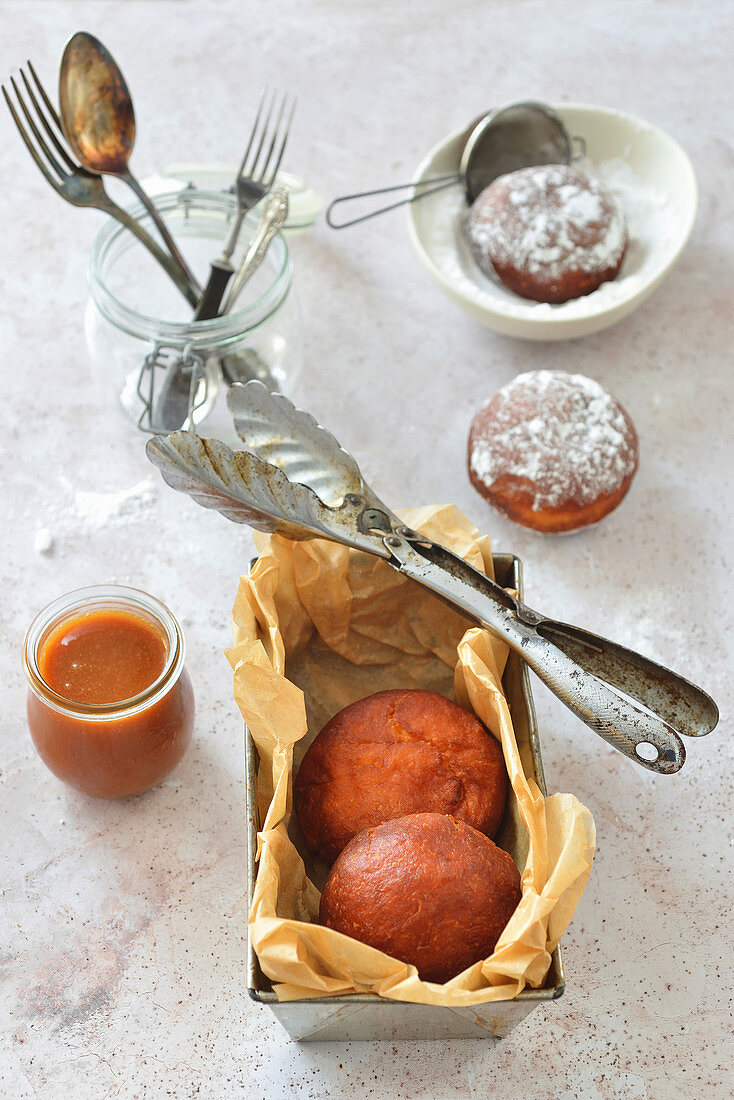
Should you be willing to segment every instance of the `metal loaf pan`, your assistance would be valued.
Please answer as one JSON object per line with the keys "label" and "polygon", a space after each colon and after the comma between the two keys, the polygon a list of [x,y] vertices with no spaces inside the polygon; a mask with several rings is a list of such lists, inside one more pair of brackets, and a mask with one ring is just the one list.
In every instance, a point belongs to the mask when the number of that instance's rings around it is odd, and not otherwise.
{"label": "metal loaf pan", "polygon": [[[462,1008],[453,1008],[387,1000],[366,993],[284,1002],[278,1000],[267,977],[263,974],[248,936],[248,988],[251,999],[268,1006],[291,1037],[299,1041],[334,1041],[347,1040],[469,1038],[497,1039],[506,1035],[538,1005],[559,998],[565,989],[560,946],[553,953],[545,985],[540,989],[526,989],[515,999]],[[534,779],[542,792],[546,794],[536,720],[527,667],[511,650],[504,675],[503,682],[526,775]],[[245,730],[246,754],[247,809],[248,910],[251,904],[256,874],[255,856],[258,825],[256,795],[259,758],[247,726]],[[514,803],[510,798],[502,829],[496,840],[523,868],[526,856],[526,844]],[[508,554],[493,555],[496,579],[502,586],[516,590],[522,597],[522,567],[519,558]]]}

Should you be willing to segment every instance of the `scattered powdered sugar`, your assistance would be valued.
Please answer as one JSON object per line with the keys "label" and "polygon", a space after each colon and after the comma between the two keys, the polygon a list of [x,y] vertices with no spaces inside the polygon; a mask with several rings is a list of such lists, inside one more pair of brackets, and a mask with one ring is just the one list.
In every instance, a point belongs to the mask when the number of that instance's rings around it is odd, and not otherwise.
{"label": "scattered powdered sugar", "polygon": [[470,464],[473,472],[489,489],[500,475],[515,477],[531,483],[534,510],[559,506],[571,500],[583,505],[616,491],[636,468],[636,441],[634,432],[614,398],[595,381],[582,375],[551,371],[538,371],[521,374],[500,390],[475,418],[470,437]]}
{"label": "scattered powdered sugar", "polygon": [[422,201],[420,229],[421,240],[433,264],[452,287],[468,300],[483,308],[500,311],[503,315],[520,318],[580,318],[610,309],[633,298],[659,276],[675,254],[680,244],[674,201],[667,190],[639,177],[625,155],[597,162],[584,159],[577,164],[587,174],[600,180],[619,201],[627,223],[628,245],[620,272],[616,278],[604,283],[589,295],[558,304],[551,304],[523,299],[479,270],[462,228],[467,206],[461,186],[448,188]]}
{"label": "scattered powdered sugar", "polygon": [[75,507],[78,514],[89,526],[99,528],[113,525],[117,526],[137,520],[149,507],[155,498],[155,490],[153,480],[147,479],[127,489],[114,493],[75,492]]}
{"label": "scattered powdered sugar", "polygon": [[465,218],[466,232],[480,267],[491,270],[493,260],[498,265],[556,280],[569,271],[601,272],[617,266],[625,249],[627,238],[624,214],[619,203],[598,179],[567,165],[539,165],[514,172],[497,180],[479,196]]}
{"label": "scattered powdered sugar", "polygon": [[46,528],[40,528],[36,533],[34,539],[34,548],[37,553],[46,556],[50,556],[54,549],[54,540],[50,531]]}

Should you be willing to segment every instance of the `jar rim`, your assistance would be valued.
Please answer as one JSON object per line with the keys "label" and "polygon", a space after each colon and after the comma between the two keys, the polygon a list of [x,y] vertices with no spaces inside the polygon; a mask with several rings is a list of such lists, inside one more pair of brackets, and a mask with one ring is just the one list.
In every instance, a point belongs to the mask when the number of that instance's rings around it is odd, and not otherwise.
{"label": "jar rim", "polygon": [[[123,251],[140,244],[126,227],[110,218],[97,235],[92,245],[88,266],[88,281],[92,298],[103,315],[114,325],[131,335],[184,345],[189,343],[199,348],[239,339],[268,319],[281,305],[292,284],[293,264],[288,246],[281,232],[275,233],[269,249],[276,258],[276,270],[272,281],[254,301],[223,316],[201,321],[169,321],[143,313],[126,304],[108,286],[105,278],[107,262],[116,245],[124,238]],[[188,216],[194,207],[202,213],[234,214],[237,197],[231,193],[187,187],[155,196],[155,206],[163,216],[182,211]],[[141,203],[134,203],[124,209],[155,236],[156,231],[148,213]],[[258,218],[249,211],[244,220],[254,231],[258,224]]]}
{"label": "jar rim", "polygon": [[[173,687],[183,671],[185,659],[185,639],[179,622],[165,604],[147,592],[128,586],[108,584],[88,586],[65,593],[48,604],[37,614],[27,630],[23,646],[22,661],[29,687],[41,702],[60,713],[91,721],[108,721],[134,715],[154,705]],[[139,614],[143,612],[162,628],[167,642],[167,657],[162,671],[149,686],[130,698],[102,704],[84,703],[68,699],[52,689],[41,674],[38,658],[43,644],[53,629],[76,612],[113,608]]]}

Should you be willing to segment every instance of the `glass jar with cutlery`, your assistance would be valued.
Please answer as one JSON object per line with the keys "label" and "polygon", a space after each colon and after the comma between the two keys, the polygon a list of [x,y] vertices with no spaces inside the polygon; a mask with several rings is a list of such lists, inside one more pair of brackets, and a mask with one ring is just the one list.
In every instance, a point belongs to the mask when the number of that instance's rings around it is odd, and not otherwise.
{"label": "glass jar with cutlery", "polygon": [[[276,232],[249,278],[240,281],[241,292],[225,299],[226,312],[209,320],[192,321],[190,304],[136,239],[120,225],[110,221],[96,237],[89,264],[90,295],[86,313],[86,335],[94,379],[110,401],[143,432],[167,432],[186,425],[226,431],[231,420],[226,412],[226,390],[231,383],[257,378],[274,390],[290,393],[302,368],[300,312],[293,284],[293,265],[284,236]],[[156,206],[174,237],[180,241],[193,270],[205,284],[212,256],[220,252],[238,210],[235,194],[188,188],[156,198]],[[263,211],[248,212],[231,262],[235,273],[252,258],[253,244],[263,233]],[[142,206],[130,212],[154,234]]]}

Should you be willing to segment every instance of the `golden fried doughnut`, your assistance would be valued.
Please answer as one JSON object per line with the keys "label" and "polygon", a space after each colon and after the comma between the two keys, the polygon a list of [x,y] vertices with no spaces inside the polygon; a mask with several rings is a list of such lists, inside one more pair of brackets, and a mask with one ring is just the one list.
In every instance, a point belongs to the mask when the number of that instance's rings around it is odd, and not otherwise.
{"label": "golden fried doughnut", "polygon": [[567,532],[596,522],[617,507],[628,490],[638,464],[638,436],[626,411],[601,385],[582,375],[554,371],[539,371],[522,374],[501,389],[475,417],[471,427],[468,446],[469,476],[475,488],[497,509],[521,525],[543,532]]}
{"label": "golden fried doughnut", "polygon": [[445,814],[427,813],[401,817],[357,834],[338,857],[326,882],[320,904],[321,923],[414,966],[423,980],[443,983],[476,962],[491,955],[497,941],[521,899],[520,876],[511,857],[484,834]]}
{"label": "golden fried doughnut", "polygon": [[452,814],[490,836],[498,830],[503,816],[508,788],[508,779],[500,746],[475,715],[435,692],[410,689],[383,691],[349,705],[332,718],[314,740],[303,759],[295,781],[295,807],[302,831],[310,850],[330,864],[357,832],[408,813],[433,812]]}
{"label": "golden fried doughnut", "polygon": [[560,303],[589,294],[603,283],[616,277],[623,261],[628,241],[625,219],[617,200],[601,182],[568,165],[538,165],[513,172],[498,178],[480,193],[468,212],[465,221],[467,239],[477,263],[486,275],[495,275],[510,289],[522,297],[548,303]]}

